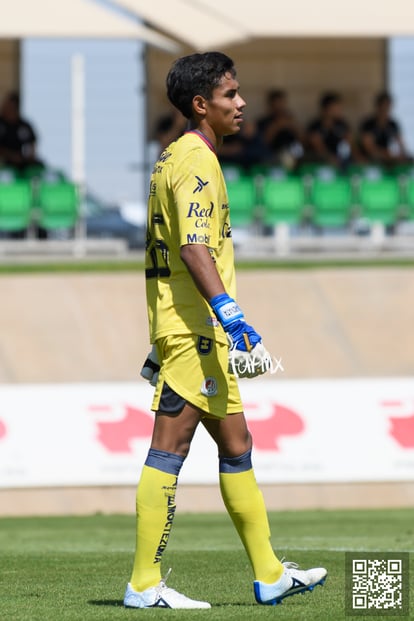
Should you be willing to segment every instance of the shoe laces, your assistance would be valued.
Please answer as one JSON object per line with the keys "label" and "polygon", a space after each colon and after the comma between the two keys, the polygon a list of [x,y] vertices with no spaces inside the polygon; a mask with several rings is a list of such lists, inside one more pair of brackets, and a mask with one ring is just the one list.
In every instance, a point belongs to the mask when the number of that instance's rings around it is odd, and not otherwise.
{"label": "shoe laces", "polygon": [[174,593],[175,599],[184,600],[188,599],[182,594],[170,587],[168,587],[166,583],[172,571],[172,568],[169,568],[167,572],[156,587],[155,586],[156,592],[156,596],[157,600],[163,597],[169,593]]}
{"label": "shoe laces", "polygon": [[282,557],[281,562],[287,570],[288,569],[295,570],[299,570],[299,566],[297,563],[285,560],[285,557]]}
{"label": "shoe laces", "polygon": [[172,568],[169,568],[167,572],[164,577],[160,580],[159,584],[155,588],[157,597],[161,597],[162,592],[169,587],[167,587],[166,583],[170,574],[171,574]]}

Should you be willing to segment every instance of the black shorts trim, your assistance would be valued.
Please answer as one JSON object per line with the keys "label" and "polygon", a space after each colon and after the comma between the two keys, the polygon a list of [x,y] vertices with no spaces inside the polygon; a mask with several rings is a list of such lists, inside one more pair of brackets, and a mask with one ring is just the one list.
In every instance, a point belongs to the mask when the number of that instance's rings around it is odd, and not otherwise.
{"label": "black shorts trim", "polygon": [[167,413],[175,414],[180,413],[186,404],[186,400],[179,395],[164,381],[159,401],[159,411]]}

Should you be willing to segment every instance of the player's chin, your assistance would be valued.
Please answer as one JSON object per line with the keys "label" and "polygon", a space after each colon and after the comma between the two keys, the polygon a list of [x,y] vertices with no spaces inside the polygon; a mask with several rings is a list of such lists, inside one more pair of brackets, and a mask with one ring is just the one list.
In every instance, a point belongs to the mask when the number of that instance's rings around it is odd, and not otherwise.
{"label": "player's chin", "polygon": [[232,127],[228,127],[223,135],[225,136],[237,134],[240,130],[241,129],[241,125],[240,122],[235,122],[230,126]]}

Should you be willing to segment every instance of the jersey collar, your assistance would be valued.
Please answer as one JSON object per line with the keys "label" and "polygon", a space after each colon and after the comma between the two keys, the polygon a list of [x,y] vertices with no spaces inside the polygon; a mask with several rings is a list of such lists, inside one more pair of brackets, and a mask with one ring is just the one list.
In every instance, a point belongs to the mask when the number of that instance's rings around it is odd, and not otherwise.
{"label": "jersey collar", "polygon": [[198,135],[209,148],[212,152],[216,154],[216,151],[213,145],[209,139],[200,131],[196,129],[194,130],[190,130],[184,133],[189,134],[194,134]]}

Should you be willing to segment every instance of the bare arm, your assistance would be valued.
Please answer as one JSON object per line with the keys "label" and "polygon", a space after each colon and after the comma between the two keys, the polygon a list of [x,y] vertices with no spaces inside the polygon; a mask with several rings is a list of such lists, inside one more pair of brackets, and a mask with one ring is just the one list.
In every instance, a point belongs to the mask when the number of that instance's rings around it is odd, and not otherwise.
{"label": "bare arm", "polygon": [[208,301],[215,296],[226,292],[223,283],[207,247],[201,244],[189,244],[181,247],[180,252],[181,257],[202,296]]}
{"label": "bare arm", "polygon": [[321,136],[318,132],[310,132],[308,139],[311,148],[317,156],[334,166],[338,164],[338,158],[334,155],[327,149]]}
{"label": "bare arm", "polygon": [[400,157],[405,160],[408,156],[407,150],[403,139],[401,135],[399,134],[397,138],[397,142],[399,146]]}
{"label": "bare arm", "polygon": [[372,159],[377,160],[383,159],[385,160],[389,158],[389,155],[386,149],[381,148],[376,145],[374,138],[370,132],[364,132],[361,137],[361,143],[368,157]]}

